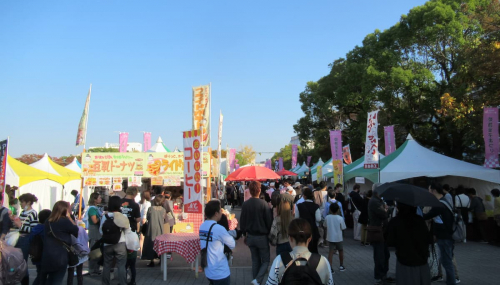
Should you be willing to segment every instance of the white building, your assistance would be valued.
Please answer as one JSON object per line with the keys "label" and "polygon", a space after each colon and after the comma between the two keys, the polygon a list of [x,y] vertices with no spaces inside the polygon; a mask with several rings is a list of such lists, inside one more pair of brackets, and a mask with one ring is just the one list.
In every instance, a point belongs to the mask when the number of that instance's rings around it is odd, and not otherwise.
{"label": "white building", "polygon": [[[294,145],[298,145],[302,147],[304,147],[305,146],[301,145],[299,138],[299,136],[292,136],[289,144]],[[310,140],[307,144],[307,148],[312,149],[314,148],[314,143],[311,141]]]}

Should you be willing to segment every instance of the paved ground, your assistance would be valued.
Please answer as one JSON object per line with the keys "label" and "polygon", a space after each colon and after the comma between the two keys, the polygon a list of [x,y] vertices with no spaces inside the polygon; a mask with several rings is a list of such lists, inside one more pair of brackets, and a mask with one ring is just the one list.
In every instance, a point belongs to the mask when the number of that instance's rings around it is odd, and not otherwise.
{"label": "paved ground", "polygon": [[[500,284],[500,247],[473,242],[469,242],[465,244],[457,244],[455,250],[461,284],[472,285],[481,284]],[[348,229],[346,233],[345,246],[344,244],[345,257],[344,266],[348,269],[344,272],[337,272],[334,276],[335,284],[354,284],[358,285],[373,284],[373,271],[372,248],[361,246],[359,242],[352,240],[352,231]],[[209,284],[203,273],[200,273],[199,278],[195,279],[194,272],[181,256],[174,254],[173,260],[168,262],[168,281],[164,283],[160,267],[150,268],[146,267],[147,261],[137,261],[137,284]],[[253,279],[251,275],[251,261],[249,249],[239,240],[234,251],[234,262],[231,271],[231,284],[248,284]],[[83,284],[101,284],[99,277],[91,277],[85,276]],[[390,268],[390,274],[394,275],[395,265],[395,254],[391,251]],[[334,255],[334,268],[338,268],[338,256]],[[275,256],[275,249],[271,246],[271,263]],[[320,253],[327,256],[327,249],[320,248]],[[32,281],[36,272],[31,270]],[[112,284],[119,284],[115,279]],[[235,213],[239,215],[238,208]],[[433,283],[437,285],[445,283]],[[76,285],[76,277],[74,280]]]}

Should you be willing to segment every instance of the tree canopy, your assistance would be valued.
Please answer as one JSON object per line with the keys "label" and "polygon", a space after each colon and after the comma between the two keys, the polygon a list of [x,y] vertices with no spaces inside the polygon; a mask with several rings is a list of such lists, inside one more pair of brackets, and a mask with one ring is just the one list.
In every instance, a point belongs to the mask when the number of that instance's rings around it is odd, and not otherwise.
{"label": "tree canopy", "polygon": [[[316,154],[325,160],[331,157],[328,134],[330,129],[341,129],[344,144],[349,144],[354,159],[363,155],[367,113],[378,109],[380,126],[395,125],[396,145],[401,145],[409,132],[419,142],[435,151],[455,158],[478,162],[483,162],[484,148],[481,126],[484,106],[500,106],[500,37],[500,1],[480,0],[432,0],[411,10],[407,15],[403,15],[398,23],[383,32],[377,30],[365,37],[361,46],[356,46],[343,57],[330,64],[330,73],[315,82],[307,82],[305,89],[300,95],[304,116],[293,126],[303,145],[310,141],[314,142]],[[384,143],[381,138],[378,149],[383,149]],[[383,128],[379,127],[379,137],[383,137]]]}

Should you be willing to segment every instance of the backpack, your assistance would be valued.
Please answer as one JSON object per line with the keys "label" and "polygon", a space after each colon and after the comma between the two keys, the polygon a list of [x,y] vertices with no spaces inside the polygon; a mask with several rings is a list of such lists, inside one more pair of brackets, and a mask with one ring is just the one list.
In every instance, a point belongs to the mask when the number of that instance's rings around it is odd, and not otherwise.
{"label": "backpack", "polygon": [[281,194],[279,189],[276,189],[272,192],[271,197],[271,203],[273,207],[277,207],[279,205],[281,198]]}
{"label": "backpack", "polygon": [[[312,253],[309,260],[302,257],[293,260],[289,252],[280,254],[282,261],[285,266],[285,270],[283,275],[279,284],[288,285],[302,285],[317,284],[321,285],[322,283],[321,279],[316,269],[322,256],[316,253]],[[306,261],[306,265],[297,265],[297,261]]]}
{"label": "backpack", "polygon": [[29,255],[33,263],[40,262],[42,257],[43,249],[43,239],[42,234],[35,234],[37,235],[33,235],[29,248]]}
{"label": "backpack", "polygon": [[20,283],[25,276],[27,272],[27,264],[23,256],[21,249],[15,248],[10,246],[3,242],[0,242],[1,268],[0,266],[1,276],[0,283],[5,285],[10,284],[16,284]]}
{"label": "backpack", "polygon": [[466,238],[466,228],[461,214],[460,211],[455,208],[451,208],[453,207],[446,201],[442,200],[439,201],[444,204],[452,213],[453,217],[453,228],[452,226],[453,231],[452,236],[453,240],[461,242],[465,240]]}
{"label": "backpack", "polygon": [[89,219],[88,212],[91,208],[95,208],[98,209],[94,206],[89,206],[85,211],[83,215],[82,220],[85,225],[85,228],[88,229],[89,225]]}
{"label": "backpack", "polygon": [[105,214],[106,219],[103,224],[102,229],[102,236],[101,241],[106,244],[116,244],[119,242],[122,233],[120,228],[114,223],[114,221],[113,217],[109,217],[107,213],[106,216]]}

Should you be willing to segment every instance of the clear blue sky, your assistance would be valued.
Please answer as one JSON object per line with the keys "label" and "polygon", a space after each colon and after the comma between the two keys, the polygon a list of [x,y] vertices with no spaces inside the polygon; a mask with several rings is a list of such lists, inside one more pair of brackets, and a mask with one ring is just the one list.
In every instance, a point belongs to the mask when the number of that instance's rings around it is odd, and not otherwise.
{"label": "clear blue sky", "polygon": [[[47,153],[58,156],[81,153],[82,147],[75,147],[76,134],[90,82],[93,86],[86,146],[103,146],[105,142],[118,142],[118,131],[129,132],[129,142],[142,142],[142,131],[151,131],[153,142],[160,135],[168,148],[182,147],[182,131],[191,129],[191,87],[212,82],[212,147],[217,146],[217,126],[219,109],[224,113],[223,144],[232,147],[249,144],[258,152],[275,152],[288,143],[294,134],[293,126],[303,114],[300,108],[299,93],[303,91],[307,81],[315,81],[328,74],[328,64],[345,54],[376,29],[384,30],[393,25],[414,6],[422,5],[425,0],[289,1],[83,1],[0,1],[0,140],[10,136],[9,153],[15,157],[30,153]],[[263,154],[258,160],[268,158],[273,154]]]}

